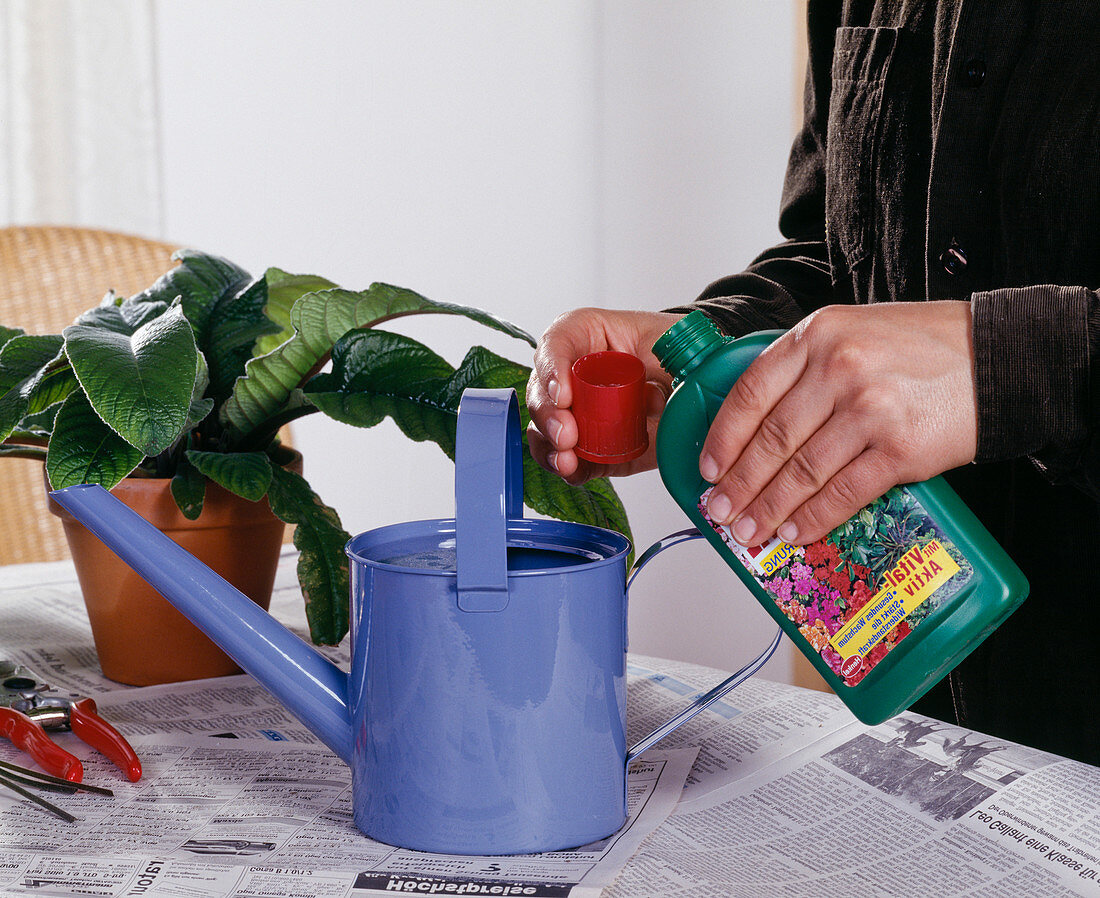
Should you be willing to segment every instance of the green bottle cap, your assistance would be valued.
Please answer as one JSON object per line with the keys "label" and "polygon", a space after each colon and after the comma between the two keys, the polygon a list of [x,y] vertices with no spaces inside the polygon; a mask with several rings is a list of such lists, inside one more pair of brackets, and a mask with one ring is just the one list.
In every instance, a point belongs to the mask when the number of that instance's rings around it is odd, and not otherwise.
{"label": "green bottle cap", "polygon": [[718,329],[714,322],[699,310],[695,310],[672,325],[655,343],[652,350],[662,368],[672,376],[674,383],[678,383],[700,364],[715,349],[723,345],[727,340]]}

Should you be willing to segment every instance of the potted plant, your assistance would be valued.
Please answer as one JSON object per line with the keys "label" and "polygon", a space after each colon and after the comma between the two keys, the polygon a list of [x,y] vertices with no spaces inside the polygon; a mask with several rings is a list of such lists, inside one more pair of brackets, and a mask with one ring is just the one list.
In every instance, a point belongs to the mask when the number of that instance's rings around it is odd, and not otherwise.
{"label": "potted plant", "polygon": [[[263,604],[269,600],[284,522],[295,525],[298,569],[311,637],[318,644],[338,644],[348,628],[348,561],[342,550],[350,534],[301,476],[300,460],[279,441],[282,426],[317,411],[354,426],[370,427],[390,416],[410,439],[435,441],[453,460],[457,404],[465,387],[515,387],[522,400],[530,368],[475,345],[456,368],[415,339],[376,328],[392,318],[423,314],[460,315],[534,346],[528,333],[486,312],[427,299],[411,290],[378,283],[356,293],[322,278],[270,269],[259,279],[223,258],[192,251],[177,252],[178,265],[141,293],[126,298],[110,293],[59,335],[31,335],[0,325],[0,455],[42,458],[51,488],[95,481],[131,502],[138,491],[154,491],[152,505],[141,509],[147,516],[171,519],[171,536],[191,548],[180,533],[190,520],[236,551],[237,559],[221,562],[228,580],[262,568],[259,586],[241,589]],[[147,610],[119,610],[125,566],[113,567],[102,555],[92,564],[108,582],[97,587],[112,617],[93,627],[104,672],[122,681],[143,683],[222,673],[224,669],[148,671],[172,653],[165,640],[191,627],[160,599],[168,618],[155,633]],[[546,473],[524,453],[524,500],[535,512],[629,532],[624,509],[609,482],[600,479],[575,488]],[[134,642],[144,656],[135,672],[103,658],[108,641],[115,655]],[[274,534],[267,549],[241,531],[253,521]],[[65,530],[74,553],[80,540],[97,543],[71,519]],[[94,573],[79,572],[91,616],[90,586]],[[198,653],[194,641],[180,651],[185,655]],[[135,625],[134,636],[123,635],[125,624]]]}

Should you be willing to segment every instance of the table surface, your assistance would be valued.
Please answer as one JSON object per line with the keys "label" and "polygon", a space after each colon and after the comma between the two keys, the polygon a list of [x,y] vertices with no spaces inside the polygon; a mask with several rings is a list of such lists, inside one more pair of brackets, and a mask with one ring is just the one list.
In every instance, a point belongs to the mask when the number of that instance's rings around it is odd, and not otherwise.
{"label": "table surface", "polygon": [[[755,895],[824,896],[850,894],[852,887],[868,895],[967,894],[981,895],[1100,894],[1100,770],[908,713],[875,728],[860,725],[834,696],[754,678],[663,742],[661,746],[698,748],[699,755],[676,808],[624,866],[614,885],[602,891],[610,898],[650,895]],[[70,563],[0,568],[0,655],[29,656],[40,671],[54,660],[98,683],[94,649]],[[636,738],[696,691],[712,686],[723,673],[683,663],[630,655],[628,660],[630,737]],[[272,613],[300,635],[304,633],[304,615],[290,555],[281,562]]]}

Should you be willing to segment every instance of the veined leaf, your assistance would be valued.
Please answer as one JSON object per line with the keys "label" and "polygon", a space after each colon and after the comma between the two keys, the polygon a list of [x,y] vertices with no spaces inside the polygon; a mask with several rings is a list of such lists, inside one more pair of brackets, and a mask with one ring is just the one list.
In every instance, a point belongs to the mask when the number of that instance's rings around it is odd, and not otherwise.
{"label": "veined leaf", "polygon": [[337,340],[353,329],[372,326],[392,318],[415,314],[436,313],[461,315],[535,345],[535,341],[525,331],[486,312],[452,304],[434,302],[412,291],[383,284],[375,284],[360,293],[335,289],[306,294],[292,307],[291,319],[295,334],[269,354],[251,360],[246,367],[246,374],[235,383],[232,395],[221,408],[222,423],[239,438],[263,426],[264,422],[276,415],[292,391],[301,385],[312,369],[323,362]]}
{"label": "veined leaf", "polygon": [[180,250],[172,257],[181,263],[168,272],[147,290],[128,299],[122,304],[121,311],[130,319],[147,307],[156,307],[180,299],[185,317],[191,323],[197,347],[206,355],[210,373],[209,395],[217,400],[228,396],[235,378],[244,374],[245,362],[253,356],[255,341],[280,330],[279,325],[269,319],[264,312],[267,301],[267,286],[264,278],[253,280],[247,271],[223,258],[190,250]]}
{"label": "veined leaf", "polygon": [[28,400],[27,415],[34,416],[65,399],[71,393],[80,386],[66,355],[61,351],[56,358],[43,367],[29,385],[26,392]]}
{"label": "veined leaf", "polygon": [[617,531],[633,541],[626,512],[609,478],[593,479],[579,486],[573,486],[543,468],[525,451],[523,462],[525,503],[536,512],[558,519],[583,523]]}
{"label": "veined leaf", "polygon": [[143,453],[129,444],[103,422],[92,408],[83,392],[78,390],[67,398],[58,412],[48,450],[46,469],[52,488],[57,489],[83,483],[98,483],[108,489],[112,488],[133,470],[143,459]]}
{"label": "veined leaf", "polygon": [[73,323],[77,325],[83,325],[102,328],[125,334],[132,334],[135,329],[123,316],[119,308],[124,299],[112,291],[108,291],[99,305],[80,314]]}
{"label": "veined leaf", "polygon": [[297,525],[294,534],[294,544],[300,550],[297,571],[306,606],[306,614],[312,641],[318,644],[337,645],[348,631],[349,566],[343,548],[351,536],[343,529],[336,511],[322,503],[302,477],[277,466],[272,466],[272,478],[267,499],[273,512],[286,523]]}
{"label": "veined leaf", "polygon": [[253,357],[256,341],[279,331],[279,326],[267,317],[264,310],[267,304],[267,286],[262,277],[236,293],[223,297],[216,302],[209,317],[207,326],[198,344],[206,356],[210,370],[210,383],[207,394],[220,400],[229,395],[236,379],[245,373],[246,363]]}
{"label": "veined leaf", "polygon": [[4,342],[0,350],[0,394],[7,393],[18,385],[31,379],[45,366],[55,359],[61,351],[63,340],[59,335],[36,335],[16,334]]}
{"label": "veined leaf", "polygon": [[188,410],[185,429],[190,430],[206,418],[214,408],[214,399],[204,398],[209,382],[208,366],[203,354],[200,350],[197,354],[197,371]]}
{"label": "veined leaf", "polygon": [[125,301],[130,307],[150,303],[173,303],[178,296],[181,300],[184,314],[193,328],[197,345],[205,349],[211,317],[217,304],[227,296],[233,296],[246,287],[252,279],[249,273],[226,259],[188,249],[176,251],[171,258],[180,262],[148,288]]}
{"label": "veined leaf", "polygon": [[19,328],[11,328],[0,325],[0,348],[1,348],[14,337],[25,333],[23,329]]}
{"label": "veined leaf", "polygon": [[266,315],[281,328],[279,332],[262,337],[254,346],[254,355],[263,355],[275,349],[294,334],[294,328],[291,322],[291,310],[295,302],[302,296],[306,294],[336,287],[336,284],[322,277],[311,275],[291,274],[273,267],[267,270],[264,277],[267,287],[267,304],[264,310]]}
{"label": "veined leaf", "polygon": [[188,460],[185,455],[179,462],[170,484],[170,489],[177,506],[185,517],[189,520],[196,520],[201,514],[204,502],[206,478]]}
{"label": "veined leaf", "polygon": [[167,312],[176,298],[171,301],[152,301],[138,302],[128,299],[119,304],[118,311],[122,320],[129,329],[123,332],[131,334],[147,323]]}
{"label": "veined leaf", "polygon": [[27,414],[10,436],[11,439],[18,440],[24,435],[32,438],[47,439],[52,432],[55,420],[62,403],[58,401],[39,412]]}
{"label": "veined leaf", "polygon": [[475,308],[431,300],[411,290],[382,283],[375,283],[359,293],[337,289],[310,294],[292,308],[291,321],[297,331],[326,338],[330,347],[335,341],[354,328],[377,325],[394,318],[427,313],[460,315],[527,342],[534,348],[536,342],[526,331],[490,313]]}
{"label": "veined leaf", "polygon": [[265,452],[229,453],[189,450],[185,454],[191,465],[204,475],[227,490],[250,501],[258,501],[267,493],[272,477],[272,466]]}
{"label": "veined leaf", "polygon": [[390,415],[410,439],[435,441],[452,459],[454,454],[454,408],[447,401],[448,386],[457,369],[420,342],[386,331],[360,328],[339,341],[333,351],[333,371],[313,377],[303,390],[311,402],[335,420],[360,427],[372,427]]}
{"label": "veined leaf", "polygon": [[147,456],[156,456],[174,442],[186,424],[198,362],[194,334],[180,307],[176,307],[138,329],[133,337],[81,324],[64,329],[65,349],[74,371],[91,405],[103,420],[124,439]]}
{"label": "veined leaf", "polygon": [[35,386],[46,366],[57,357],[62,345],[61,337],[54,335],[35,335],[17,334],[8,339],[0,350],[0,442],[7,438],[29,412],[42,410],[38,408],[31,409],[30,398]]}
{"label": "veined leaf", "polygon": [[[322,411],[339,421],[367,428],[390,416],[411,440],[434,442],[454,460],[458,405],[465,388],[515,388],[520,401],[521,431],[525,433],[529,418],[524,397],[530,368],[499,356],[482,347],[471,348],[457,370],[421,343],[404,336],[374,329],[362,329],[337,342],[332,354],[332,372],[315,376],[306,387],[307,395]],[[602,478],[575,487],[538,466],[524,449],[524,502],[533,510],[552,517],[613,529],[631,537],[626,513],[610,482]]]}

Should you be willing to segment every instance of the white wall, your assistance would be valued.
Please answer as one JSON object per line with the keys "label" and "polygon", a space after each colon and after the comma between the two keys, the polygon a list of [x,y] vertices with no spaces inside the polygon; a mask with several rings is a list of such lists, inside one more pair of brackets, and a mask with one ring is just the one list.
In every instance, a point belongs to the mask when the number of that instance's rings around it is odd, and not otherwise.
{"label": "white wall", "polygon": [[[712,279],[737,269],[777,237],[775,218],[790,135],[794,15],[787,0],[691,0],[638,3],[627,0],[379,0],[317,3],[262,0],[156,0],[155,11],[165,237],[228,256],[258,273],[269,265],[321,274],[354,289],[378,279],[408,286],[434,298],[479,306],[506,316],[537,335],[564,309],[587,304],[656,309],[692,298]],[[307,457],[307,478],[353,532],[397,520],[450,516],[454,469],[434,445],[412,445],[389,424],[360,432],[315,416],[297,425],[295,439]],[[707,546],[696,545],[648,571],[632,597],[631,649],[732,668],[770,632],[770,623]],[[618,483],[641,546],[686,523],[653,474]],[[529,363],[530,349],[470,324],[411,319],[400,326],[456,363],[473,341]],[[767,675],[787,680],[789,659],[782,659]]]}
{"label": "white wall", "polygon": [[[780,239],[776,223],[782,178],[790,145],[795,15],[789,3],[766,0],[646,3],[644,16],[635,1],[604,2],[601,23],[600,304],[611,306],[659,309],[693,299],[713,279],[737,271],[762,249]],[[698,541],[674,549],[648,567],[631,592],[630,649],[733,670],[769,642],[775,626],[707,544]],[[636,543],[641,548],[688,524],[653,472],[615,482],[629,513]],[[773,679],[791,681],[793,654],[787,640],[763,674]]]}

